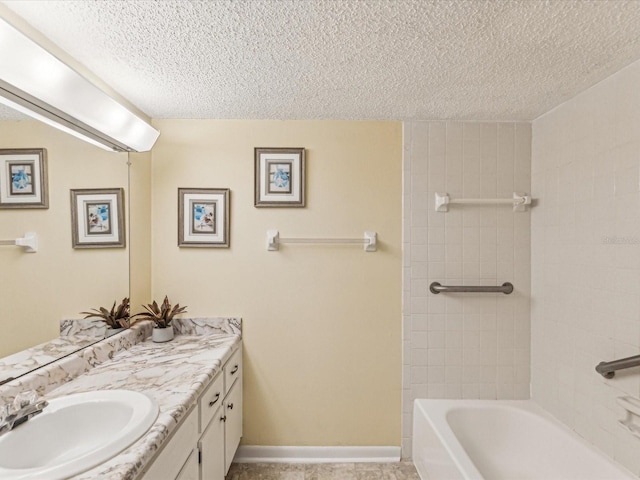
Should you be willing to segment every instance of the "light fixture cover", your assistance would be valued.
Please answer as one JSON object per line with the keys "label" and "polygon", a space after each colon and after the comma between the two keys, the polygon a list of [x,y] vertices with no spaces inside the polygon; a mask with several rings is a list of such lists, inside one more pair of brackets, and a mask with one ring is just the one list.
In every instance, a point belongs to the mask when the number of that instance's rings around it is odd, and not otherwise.
{"label": "light fixture cover", "polygon": [[150,151],[160,133],[144,120],[132,112],[0,17],[0,95],[8,100],[7,104],[21,106],[24,113],[33,112],[35,117],[41,120],[48,119],[48,123],[67,131],[72,130],[92,143],[98,143],[116,151]]}

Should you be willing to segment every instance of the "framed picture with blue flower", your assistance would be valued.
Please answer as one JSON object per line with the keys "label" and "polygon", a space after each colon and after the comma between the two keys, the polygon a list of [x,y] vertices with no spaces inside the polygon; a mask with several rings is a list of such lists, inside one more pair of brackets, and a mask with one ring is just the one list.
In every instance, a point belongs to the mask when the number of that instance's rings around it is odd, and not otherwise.
{"label": "framed picture with blue flower", "polygon": [[178,188],[178,247],[230,248],[230,190],[226,188]]}
{"label": "framed picture with blue flower", "polygon": [[47,167],[47,157],[45,149],[0,149],[0,208],[7,209],[21,209],[48,208]]}
{"label": "framed picture with blue flower", "polygon": [[254,203],[255,207],[305,207],[305,148],[255,148],[255,194]]}
{"label": "framed picture with blue flower", "polygon": [[76,249],[89,248],[112,248],[125,247],[124,196],[124,188],[111,188],[107,189],[71,189],[72,246]]}

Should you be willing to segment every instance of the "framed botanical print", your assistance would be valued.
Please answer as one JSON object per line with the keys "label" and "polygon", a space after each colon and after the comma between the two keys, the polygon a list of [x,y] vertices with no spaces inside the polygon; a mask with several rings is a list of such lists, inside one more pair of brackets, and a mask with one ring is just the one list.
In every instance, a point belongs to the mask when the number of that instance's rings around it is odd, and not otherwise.
{"label": "framed botanical print", "polygon": [[203,189],[189,188],[178,188],[178,247],[195,247],[228,248],[230,244],[230,189],[207,188]]}
{"label": "framed botanical print", "polygon": [[47,162],[46,149],[0,149],[0,209],[17,209],[48,208],[47,169]]}
{"label": "framed botanical print", "polygon": [[73,248],[108,248],[125,247],[124,196],[124,188],[113,188],[109,189],[71,189],[72,244]]}
{"label": "framed botanical print", "polygon": [[305,207],[305,148],[255,148],[255,197],[254,206],[259,207]]}

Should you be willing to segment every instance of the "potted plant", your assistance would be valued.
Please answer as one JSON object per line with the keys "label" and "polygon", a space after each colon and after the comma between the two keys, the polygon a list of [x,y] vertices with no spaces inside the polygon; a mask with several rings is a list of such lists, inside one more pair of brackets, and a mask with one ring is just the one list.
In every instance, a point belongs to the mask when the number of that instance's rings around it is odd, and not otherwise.
{"label": "potted plant", "polygon": [[154,322],[154,327],[152,333],[152,338],[154,342],[161,343],[169,341],[174,338],[174,332],[172,322],[174,316],[186,312],[186,307],[182,307],[178,304],[172,306],[166,295],[165,298],[160,306],[154,300],[152,304],[142,305],[146,311],[134,315],[134,317],[141,317],[142,320],[150,320]]}
{"label": "potted plant", "polygon": [[130,326],[130,307],[129,298],[125,297],[119,305],[116,306],[116,300],[110,310],[100,306],[99,309],[93,309],[89,312],[79,312],[86,315],[84,318],[99,318],[107,324],[108,331],[106,336],[110,336]]}

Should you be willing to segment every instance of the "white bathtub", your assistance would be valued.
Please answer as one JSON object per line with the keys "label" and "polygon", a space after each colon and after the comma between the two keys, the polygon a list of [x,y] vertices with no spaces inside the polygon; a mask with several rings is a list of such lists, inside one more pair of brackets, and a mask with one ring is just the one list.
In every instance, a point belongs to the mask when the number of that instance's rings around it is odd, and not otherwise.
{"label": "white bathtub", "polygon": [[634,475],[611,461],[569,430],[532,401],[460,400],[419,400],[415,401],[413,419],[413,460],[422,480],[601,480],[638,479]]}

